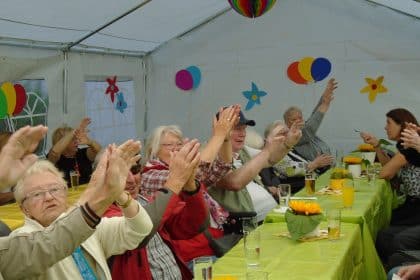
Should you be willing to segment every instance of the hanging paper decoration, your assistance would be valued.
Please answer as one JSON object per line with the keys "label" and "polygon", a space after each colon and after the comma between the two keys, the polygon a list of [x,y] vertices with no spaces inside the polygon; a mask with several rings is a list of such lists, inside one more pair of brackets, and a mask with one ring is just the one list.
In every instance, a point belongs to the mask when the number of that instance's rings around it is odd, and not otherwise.
{"label": "hanging paper decoration", "polygon": [[267,12],[273,7],[276,2],[276,0],[228,0],[229,3],[234,10],[241,15],[250,18],[255,18],[260,16]]}
{"label": "hanging paper decoration", "polygon": [[298,84],[307,84],[311,82],[316,82],[321,81],[329,75],[331,71],[331,64],[329,60],[325,58],[321,57],[317,58],[309,57],[303,57],[300,61],[296,61],[290,64],[287,69],[287,75],[290,80]]}
{"label": "hanging paper decoration", "polygon": [[374,79],[367,77],[366,76],[365,80],[368,84],[368,85],[361,89],[359,93],[364,94],[369,93],[368,97],[369,103],[373,103],[376,99],[377,94],[382,94],[387,93],[388,89],[382,85],[383,79],[384,81],[384,76],[380,76],[376,79]]}
{"label": "hanging paper decoration", "polygon": [[201,73],[200,69],[196,66],[190,66],[185,69],[180,70],[176,73],[175,78],[175,83],[178,88],[182,90],[186,91],[198,88],[199,85],[201,81]]}
{"label": "hanging paper decoration", "polygon": [[109,94],[111,99],[111,102],[114,103],[114,96],[119,90],[118,86],[116,84],[117,80],[117,76],[115,76],[111,78],[107,78],[106,80],[108,83],[109,84],[105,92],[105,94]]}
{"label": "hanging paper decoration", "polygon": [[261,103],[260,98],[266,95],[267,95],[267,93],[263,91],[260,91],[257,86],[253,81],[252,83],[252,87],[250,91],[244,91],[242,92],[246,99],[248,99],[248,102],[246,106],[245,110],[249,110],[253,108],[253,106],[257,104],[260,105]]}
{"label": "hanging paper decoration", "polygon": [[117,101],[115,107],[116,109],[122,113],[123,113],[126,108],[127,108],[127,104],[125,100],[124,101],[124,96],[122,92],[118,92],[120,93],[117,93]]}
{"label": "hanging paper decoration", "polygon": [[21,113],[26,104],[27,98],[26,92],[23,86],[19,84],[14,85],[10,82],[4,82],[0,88],[0,120],[8,116],[13,116],[17,115]]}

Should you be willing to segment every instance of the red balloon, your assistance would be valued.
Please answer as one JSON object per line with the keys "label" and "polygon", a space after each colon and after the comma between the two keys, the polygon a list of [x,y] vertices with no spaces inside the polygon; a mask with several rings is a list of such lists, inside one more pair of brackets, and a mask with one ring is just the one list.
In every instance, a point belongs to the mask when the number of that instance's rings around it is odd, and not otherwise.
{"label": "red balloon", "polygon": [[26,104],[27,98],[26,92],[23,86],[19,84],[15,84],[14,87],[16,94],[16,104],[15,108],[13,112],[13,115],[17,115],[21,113]]}
{"label": "red balloon", "polygon": [[298,70],[298,66],[299,62],[297,61],[290,64],[287,70],[287,74],[289,78],[289,79],[298,84],[307,84],[307,82],[300,74]]}

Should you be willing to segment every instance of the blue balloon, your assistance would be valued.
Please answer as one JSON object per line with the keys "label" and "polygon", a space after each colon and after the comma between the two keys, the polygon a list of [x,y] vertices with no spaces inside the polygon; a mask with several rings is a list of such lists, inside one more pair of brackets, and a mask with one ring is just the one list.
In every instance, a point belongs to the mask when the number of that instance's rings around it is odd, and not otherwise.
{"label": "blue balloon", "polygon": [[320,81],[324,79],[330,74],[331,70],[331,64],[329,60],[325,58],[321,57],[319,57],[314,60],[311,67],[311,74],[314,80],[316,81]]}
{"label": "blue balloon", "polygon": [[187,67],[186,69],[191,75],[193,79],[193,89],[195,89],[199,86],[201,79],[201,73],[200,69],[196,66],[189,66],[191,67]]}

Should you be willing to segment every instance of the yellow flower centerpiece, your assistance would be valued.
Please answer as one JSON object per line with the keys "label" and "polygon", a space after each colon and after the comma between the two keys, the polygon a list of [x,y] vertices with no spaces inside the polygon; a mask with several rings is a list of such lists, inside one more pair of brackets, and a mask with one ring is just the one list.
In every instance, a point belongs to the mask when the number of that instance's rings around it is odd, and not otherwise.
{"label": "yellow flower centerpiece", "polygon": [[330,183],[329,185],[331,189],[338,190],[342,188],[342,185],[345,179],[352,179],[352,175],[347,169],[341,168],[334,168],[330,176]]}
{"label": "yellow flower centerpiece", "polygon": [[319,235],[319,225],[323,218],[322,212],[321,208],[319,204],[315,202],[308,202],[302,201],[292,200],[289,204],[290,209],[287,210],[285,214],[285,218],[290,235],[293,240],[297,240],[303,237],[311,237]]}
{"label": "yellow flower centerpiece", "polygon": [[365,143],[358,145],[358,151],[363,152],[374,152],[375,150],[374,146],[370,144]]}
{"label": "yellow flower centerpiece", "polygon": [[376,155],[375,149],[373,145],[369,144],[360,144],[358,147],[358,151],[360,152],[365,164],[368,165],[373,165],[375,161]]}

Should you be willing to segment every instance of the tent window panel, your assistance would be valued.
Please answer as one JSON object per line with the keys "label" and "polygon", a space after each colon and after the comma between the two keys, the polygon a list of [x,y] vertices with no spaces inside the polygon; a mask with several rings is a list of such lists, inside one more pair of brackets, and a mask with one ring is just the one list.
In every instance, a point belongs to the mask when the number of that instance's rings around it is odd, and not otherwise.
{"label": "tent window panel", "polygon": [[134,89],[134,84],[132,80],[120,81],[116,83],[119,89],[118,93],[122,93],[127,106],[121,113],[117,108],[118,97],[116,93],[113,104],[109,94],[105,94],[108,84],[105,77],[102,81],[85,81],[85,96],[86,94],[85,103],[87,115],[91,119],[90,132],[90,136],[103,146],[105,146],[111,143],[120,143],[131,138],[136,138],[136,131],[134,122],[135,112],[134,106],[135,102]]}

